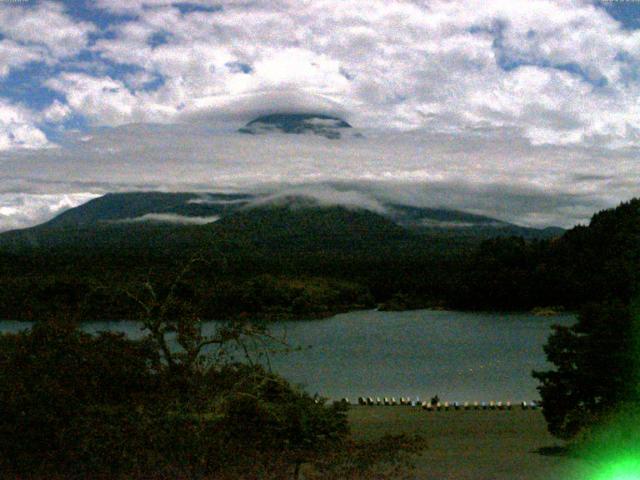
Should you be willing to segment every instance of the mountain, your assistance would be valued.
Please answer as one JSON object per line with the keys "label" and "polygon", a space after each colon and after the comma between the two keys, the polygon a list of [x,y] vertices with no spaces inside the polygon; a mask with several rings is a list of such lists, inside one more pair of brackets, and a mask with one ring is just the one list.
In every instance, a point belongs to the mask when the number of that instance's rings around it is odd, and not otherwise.
{"label": "mountain", "polygon": [[398,224],[416,233],[431,234],[442,234],[486,238],[512,236],[520,236],[526,239],[540,239],[557,237],[563,234],[565,230],[558,227],[548,227],[540,229],[520,226],[485,216],[455,210],[418,207],[395,204],[389,204],[388,208],[392,219]]}
{"label": "mountain", "polygon": [[388,245],[408,240],[411,236],[410,232],[390,219],[368,210],[347,208],[340,206],[319,206],[264,205],[254,208],[241,210],[232,215],[223,218],[213,226],[216,231],[228,238],[243,240],[270,251],[279,250],[291,251],[348,250],[364,248],[368,245]]}
{"label": "mountain", "polygon": [[[640,200],[636,199],[595,215],[589,226],[578,226],[558,236],[555,229],[529,229],[484,216],[446,209],[431,209],[384,202],[369,202],[369,210],[352,205],[326,204],[337,196],[315,196],[287,195],[276,197],[219,194],[139,192],[107,195],[70,210],[44,224],[32,228],[0,234],[0,318],[41,319],[67,312],[82,319],[135,319],[139,308],[122,292],[136,292],[149,281],[166,290],[195,255],[205,260],[179,289],[205,318],[230,318],[236,315],[275,318],[319,317],[353,308],[369,308],[375,304],[394,309],[441,307],[457,309],[524,310],[548,306],[576,309],[588,302],[632,298],[640,284]],[[555,237],[549,241],[525,241],[523,233],[537,239]]]}
{"label": "mountain", "polygon": [[[294,113],[277,113],[258,117],[239,129],[239,133],[252,134],[276,133],[295,134],[313,134],[325,137],[329,139],[340,139],[345,130],[352,128],[350,124],[340,118],[322,114]],[[357,131],[354,135],[358,136]]]}
{"label": "mountain", "polygon": [[0,234],[0,247],[19,248],[23,246],[48,247],[78,244],[88,248],[92,245],[112,246],[122,248],[142,244],[155,248],[182,245],[193,245],[216,238],[253,243],[271,248],[355,248],[371,242],[390,245],[398,241],[417,237],[470,239],[475,242],[485,238],[519,235],[528,238],[550,238],[562,233],[561,229],[537,229],[522,227],[488,217],[454,210],[425,208],[389,203],[381,203],[381,208],[375,211],[353,205],[327,205],[312,196],[298,195],[268,197],[244,194],[198,193],[129,192],[125,193],[110,193],[62,213],[51,220],[35,227]]}
{"label": "mountain", "polygon": [[[75,208],[66,211],[40,226],[50,228],[72,226],[79,227],[99,223],[144,221],[146,216],[146,220],[152,221],[155,214],[158,222],[162,222],[162,215],[173,215],[176,224],[180,217],[203,218],[222,215],[234,210],[238,206],[250,200],[251,196],[238,194],[211,194],[205,195],[194,193],[134,192],[125,193],[110,193],[92,200]],[[167,216],[165,223],[170,223],[171,216]]]}

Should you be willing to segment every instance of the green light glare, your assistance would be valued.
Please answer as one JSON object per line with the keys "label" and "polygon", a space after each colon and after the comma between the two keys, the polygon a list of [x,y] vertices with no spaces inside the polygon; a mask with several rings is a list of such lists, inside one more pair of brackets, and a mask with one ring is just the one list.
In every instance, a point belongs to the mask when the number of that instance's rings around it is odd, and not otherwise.
{"label": "green light glare", "polygon": [[604,463],[600,469],[592,480],[640,480],[640,457],[634,456],[633,457],[619,458],[614,460],[610,463]]}
{"label": "green light glare", "polygon": [[631,344],[625,345],[630,351],[628,357],[621,360],[625,367],[631,367],[630,387],[623,400],[616,402],[613,409],[595,416],[589,426],[583,430],[571,448],[577,458],[584,462],[572,476],[570,480],[640,480],[640,296],[631,303]]}
{"label": "green light glare", "polygon": [[590,467],[587,475],[580,476],[578,480],[640,480],[640,410],[636,403],[623,403],[612,415],[609,420],[591,428],[588,433],[588,441],[581,443],[581,447],[576,452],[580,458],[585,459]]}

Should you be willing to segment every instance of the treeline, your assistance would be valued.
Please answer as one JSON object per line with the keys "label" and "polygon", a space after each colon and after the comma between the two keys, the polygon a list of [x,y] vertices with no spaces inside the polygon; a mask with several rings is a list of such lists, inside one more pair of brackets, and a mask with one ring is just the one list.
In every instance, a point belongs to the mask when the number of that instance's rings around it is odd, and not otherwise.
{"label": "treeline", "polygon": [[568,231],[560,238],[548,241],[528,242],[515,238],[485,241],[471,257],[466,269],[466,280],[462,277],[460,284],[466,290],[459,295],[456,305],[465,308],[490,308],[494,306],[506,309],[527,309],[537,306],[559,305],[573,310],[589,302],[600,302],[615,299],[626,303],[633,297],[640,278],[640,200],[634,199],[615,208],[596,213],[588,226],[578,226]]}
{"label": "treeline", "polygon": [[[589,225],[575,227],[559,238],[548,240],[526,240],[520,237],[497,238],[481,241],[468,238],[421,235],[398,236],[396,231],[385,241],[386,225],[373,238],[345,235],[331,242],[317,232],[303,241],[276,230],[260,238],[258,229],[250,235],[220,238],[192,238],[191,243],[161,242],[147,230],[140,231],[153,237],[156,248],[127,239],[127,248],[120,248],[118,242],[84,248],[75,243],[47,248],[36,247],[0,251],[0,318],[27,320],[44,318],[52,312],[67,310],[86,320],[136,318],[139,308],[130,297],[142,283],[150,281],[161,288],[173,279],[177,270],[191,258],[198,257],[204,260],[198,270],[183,286],[184,294],[196,305],[204,318],[230,318],[247,315],[266,319],[320,317],[351,309],[380,306],[392,309],[431,307],[522,311],[551,306],[575,310],[588,301],[604,300],[609,297],[630,298],[638,279],[640,262],[640,200],[635,199],[616,208],[595,214]],[[171,231],[163,231],[164,238],[171,237]]]}

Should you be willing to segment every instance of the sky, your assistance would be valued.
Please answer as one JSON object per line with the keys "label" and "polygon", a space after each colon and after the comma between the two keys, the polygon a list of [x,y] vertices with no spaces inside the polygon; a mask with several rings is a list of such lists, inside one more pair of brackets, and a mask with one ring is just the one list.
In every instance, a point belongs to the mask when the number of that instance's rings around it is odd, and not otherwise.
{"label": "sky", "polygon": [[[637,196],[640,177],[640,2],[576,0],[366,0],[232,0],[212,1],[124,0],[64,1],[0,0],[0,231],[31,226],[106,192],[131,190],[259,192],[310,188],[370,199],[399,201],[416,206],[456,208],[530,226],[570,226],[587,221],[594,212]],[[258,115],[276,112],[324,113],[344,118],[363,135],[335,140],[309,135],[242,135],[236,130]]]}

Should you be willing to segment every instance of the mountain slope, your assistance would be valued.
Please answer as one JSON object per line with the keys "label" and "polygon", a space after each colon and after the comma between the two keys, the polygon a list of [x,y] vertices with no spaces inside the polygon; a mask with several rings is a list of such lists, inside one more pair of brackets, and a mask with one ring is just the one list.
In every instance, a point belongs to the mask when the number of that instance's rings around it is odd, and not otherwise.
{"label": "mountain slope", "polygon": [[348,209],[340,206],[317,208],[319,207],[293,208],[286,206],[262,206],[262,207],[243,210],[222,219],[212,228],[229,238],[245,239],[263,247],[280,250],[287,249],[291,250],[353,248],[372,243],[391,243],[407,239],[411,236],[407,230],[381,215],[365,210]]}
{"label": "mountain slope", "polygon": [[322,114],[290,113],[277,113],[259,117],[246,124],[243,128],[239,129],[239,133],[252,134],[261,134],[273,132],[289,134],[313,134],[325,137],[329,139],[340,139],[345,129],[352,129],[351,125],[340,118]]}
{"label": "mountain slope", "polygon": [[238,205],[252,198],[246,195],[209,194],[205,195],[193,193],[135,192],[110,193],[92,200],[75,208],[66,211],[39,227],[53,227],[80,226],[94,224],[101,222],[110,222],[139,219],[145,215],[154,214],[171,214],[188,217],[207,217],[215,215],[222,215],[236,209]]}
{"label": "mountain slope", "polygon": [[562,232],[555,229],[541,230],[522,227],[488,217],[451,210],[414,207],[395,204],[382,204],[382,210],[374,212],[355,206],[326,205],[314,198],[301,195],[278,197],[261,197],[245,194],[132,192],[107,194],[63,213],[43,224],[27,229],[0,234],[0,247],[46,247],[78,245],[88,248],[94,245],[132,248],[137,244],[149,248],[167,245],[194,245],[201,241],[209,242],[214,237],[253,243],[280,249],[286,245],[290,248],[321,248],[328,245],[348,249],[366,242],[389,244],[417,236],[427,237],[480,239],[501,236],[519,235],[528,238],[549,238]]}

